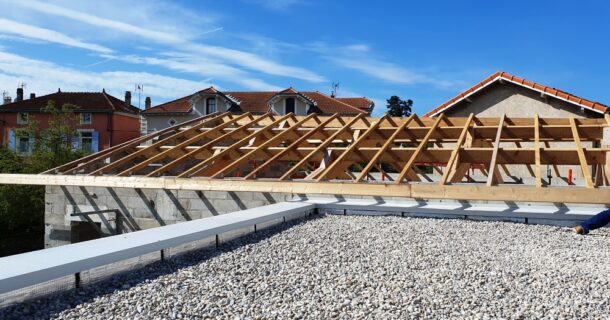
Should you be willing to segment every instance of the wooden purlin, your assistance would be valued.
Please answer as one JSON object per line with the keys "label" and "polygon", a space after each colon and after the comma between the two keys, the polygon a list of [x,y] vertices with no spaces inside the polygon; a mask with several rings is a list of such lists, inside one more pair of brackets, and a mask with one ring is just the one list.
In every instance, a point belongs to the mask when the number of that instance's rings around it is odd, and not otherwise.
{"label": "wooden purlin", "polygon": [[312,156],[326,148],[330,144],[335,140],[339,134],[349,129],[349,127],[361,119],[364,118],[363,114],[359,114],[359,115],[355,117],[338,130],[327,139],[315,149],[304,157],[304,158],[292,167],[280,177],[280,180],[284,180],[291,176],[295,172],[307,163]]}
{"label": "wooden purlin", "polygon": [[233,124],[246,117],[250,117],[250,113],[246,113],[233,118],[232,115],[230,120],[225,122],[206,131],[199,133],[188,139],[162,152],[156,154],[133,166],[117,174],[119,176],[125,176],[130,175],[136,173],[152,163],[156,161],[162,160],[166,158],[176,151],[182,151],[186,147],[191,145],[196,142],[200,141],[205,138],[212,134],[219,132],[223,129]]}
{"label": "wooden purlin", "polygon": [[[159,176],[198,177],[221,179],[234,172],[238,179],[267,179],[286,180],[300,178],[312,181],[340,180],[351,183],[381,183],[428,182],[440,186],[461,183],[469,168],[475,169],[477,174],[469,181],[481,185],[479,170],[489,178],[481,184],[491,181],[490,185],[502,184],[500,171],[513,178],[509,183],[519,183],[518,173],[530,177],[525,183],[539,188],[543,186],[542,165],[554,166],[557,174],[566,170],[557,166],[579,165],[583,170],[584,182],[588,188],[607,185],[610,156],[610,145],[603,133],[610,125],[610,116],[598,119],[510,118],[478,118],[472,115],[466,118],[418,118],[414,115],[407,118],[349,116],[331,115],[287,116],[215,113],[129,142],[46,172],[76,174],[151,177]],[[514,172],[511,165],[523,165],[529,167],[529,173]],[[389,171],[382,174],[384,181],[370,174],[374,168]],[[423,166],[437,170],[427,174],[419,170]],[[353,163],[365,165],[362,170],[354,169]],[[150,145],[140,144],[154,139],[160,139]],[[604,145],[588,145],[604,140]],[[561,147],[550,146],[557,142],[562,142]]]}
{"label": "wooden purlin", "polygon": [[227,132],[203,145],[189,152],[153,171],[146,176],[152,177],[155,176],[160,175],[172,169],[186,161],[192,159],[197,155],[205,151],[208,151],[218,143],[252,126],[260,121],[265,119],[271,115],[268,113],[259,117],[255,118],[249,113],[247,113],[247,117],[251,120],[249,122],[238,127],[231,131]]}
{"label": "wooden purlin", "polygon": [[401,172],[395,182],[397,184],[401,183],[404,179],[408,172],[412,170],[412,167],[420,154],[427,146],[428,142],[439,125],[444,118],[444,114],[440,114],[433,125],[428,131],[426,135],[420,142],[417,148],[403,167]]}
{"label": "wooden purlin", "polygon": [[356,179],[355,182],[361,182],[365,176],[367,176],[371,169],[375,166],[377,166],[377,162],[381,156],[394,142],[396,138],[405,128],[413,119],[416,116],[412,114],[396,129],[379,150],[370,160],[361,173]]}
{"label": "wooden purlin", "polygon": [[121,166],[125,164],[135,158],[139,156],[145,156],[150,153],[158,152],[158,148],[170,142],[194,132],[198,129],[209,123],[211,123],[222,118],[226,116],[231,116],[231,114],[227,112],[219,115],[205,120],[200,123],[185,130],[160,140],[145,148],[132,153],[118,160],[114,161],[107,165],[93,171],[89,175],[99,175],[112,170]]}
{"label": "wooden purlin", "polygon": [[257,173],[265,169],[270,165],[276,161],[281,160],[283,156],[284,156],[290,152],[297,152],[293,150],[295,150],[300,144],[304,142],[315,133],[324,128],[327,124],[336,119],[339,118],[339,114],[335,114],[322,121],[320,121],[318,116],[314,115],[313,119],[319,121],[317,126],[302,136],[278,153],[270,158],[248,174],[243,178],[248,179],[253,178]]}
{"label": "wooden purlin", "polygon": [[151,140],[170,131],[175,131],[184,126],[189,125],[198,121],[202,121],[208,118],[219,115],[217,112],[212,114],[207,115],[172,126],[140,137],[103,150],[97,153],[92,154],[65,164],[47,171],[43,172],[43,174],[51,174],[55,173],[66,174],[74,174],[78,170],[84,168],[96,162],[123,151],[132,149],[144,142]]}
{"label": "wooden purlin", "polygon": [[[233,151],[250,140],[266,132],[266,131],[293,116],[294,114],[290,113],[275,120],[271,123],[240,140],[232,144],[220,152],[208,158],[201,162],[178,175],[178,177],[182,178],[186,177],[190,177],[196,174],[200,170],[204,168],[204,167],[217,159],[221,158],[228,153]],[[272,115],[269,116],[272,117]]]}

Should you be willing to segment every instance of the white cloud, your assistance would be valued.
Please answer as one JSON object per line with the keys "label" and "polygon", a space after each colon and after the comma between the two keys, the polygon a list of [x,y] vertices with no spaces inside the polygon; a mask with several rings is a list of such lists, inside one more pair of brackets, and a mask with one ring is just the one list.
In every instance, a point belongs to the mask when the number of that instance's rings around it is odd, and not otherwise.
{"label": "white cloud", "polygon": [[95,44],[78,40],[61,33],[52,30],[41,28],[26,24],[24,24],[11,20],[0,18],[0,32],[43,41],[51,42],[73,47],[85,49],[100,53],[110,53],[114,50]]}
{"label": "white cloud", "polygon": [[134,35],[154,42],[158,44],[168,45],[173,48],[177,48],[195,55],[202,55],[252,70],[272,75],[295,78],[312,82],[322,82],[327,81],[324,77],[303,68],[285,65],[262,57],[252,53],[224,47],[209,45],[204,45],[184,38],[182,33],[171,33],[143,28],[135,25],[115,20],[103,18],[84,12],[34,0],[29,1],[11,2],[11,4],[20,6],[43,13],[62,17],[106,29],[110,29],[124,33]]}
{"label": "white cloud", "polygon": [[59,88],[67,88],[71,91],[101,91],[104,87],[107,92],[121,98],[125,90],[133,90],[134,83],[144,84],[145,94],[157,99],[172,99],[189,94],[213,84],[165,76],[144,72],[109,71],[98,73],[81,71],[57,65],[53,63],[39,60],[31,59],[7,52],[0,51],[0,88],[15,88],[18,82],[27,82],[27,89],[40,95],[55,91]]}

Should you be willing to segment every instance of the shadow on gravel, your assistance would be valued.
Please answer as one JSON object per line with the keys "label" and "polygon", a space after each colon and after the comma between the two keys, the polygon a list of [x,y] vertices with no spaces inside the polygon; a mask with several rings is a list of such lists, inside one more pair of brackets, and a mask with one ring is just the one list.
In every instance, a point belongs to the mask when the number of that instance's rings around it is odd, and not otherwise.
{"label": "shadow on gravel", "polygon": [[213,246],[205,247],[178,254],[163,261],[153,262],[142,267],[117,274],[98,281],[85,284],[79,289],[54,293],[41,297],[5,307],[0,310],[0,319],[45,319],[54,318],[62,311],[73,308],[77,305],[91,301],[97,297],[125,290],[144,282],[166,275],[174,273],[179,270],[199,264],[207,260],[249,244],[255,244],[277,234],[308,221],[325,216],[321,214],[316,214],[310,216],[293,220],[263,229],[226,242],[217,247]]}

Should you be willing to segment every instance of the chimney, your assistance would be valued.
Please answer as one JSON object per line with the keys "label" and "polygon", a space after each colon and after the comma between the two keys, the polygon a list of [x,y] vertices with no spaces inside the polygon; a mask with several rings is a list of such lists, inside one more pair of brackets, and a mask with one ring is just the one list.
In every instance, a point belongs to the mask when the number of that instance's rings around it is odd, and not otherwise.
{"label": "chimney", "polygon": [[131,104],[131,93],[130,91],[126,91],[125,94],[125,105],[130,106]]}
{"label": "chimney", "polygon": [[30,99],[34,99],[36,97],[35,93],[30,93]]}
{"label": "chimney", "polygon": [[15,99],[15,102],[23,101],[23,92],[24,94],[23,88],[17,88],[17,95]]}
{"label": "chimney", "polygon": [[7,95],[6,94],[3,98],[3,104],[7,104],[11,103],[11,97]]}
{"label": "chimney", "polygon": [[148,95],[145,99],[145,109],[147,110],[151,108],[151,99]]}

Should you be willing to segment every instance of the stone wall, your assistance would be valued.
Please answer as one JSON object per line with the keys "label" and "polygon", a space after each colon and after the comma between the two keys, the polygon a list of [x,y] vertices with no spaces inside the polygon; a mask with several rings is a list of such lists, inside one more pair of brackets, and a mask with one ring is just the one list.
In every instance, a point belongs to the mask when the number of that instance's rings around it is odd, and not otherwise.
{"label": "stone wall", "polygon": [[[109,235],[145,229],[247,209],[290,200],[293,196],[288,193],[223,192],[217,191],[199,191],[177,190],[87,187],[68,186],[47,186],[45,197],[45,247],[52,247],[72,243],[71,228],[81,222],[95,222],[99,227],[98,232],[102,235]],[[72,216],[70,214],[106,210],[117,210],[113,212],[107,212],[82,216]]]}

